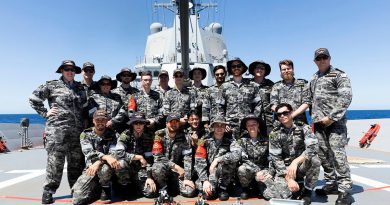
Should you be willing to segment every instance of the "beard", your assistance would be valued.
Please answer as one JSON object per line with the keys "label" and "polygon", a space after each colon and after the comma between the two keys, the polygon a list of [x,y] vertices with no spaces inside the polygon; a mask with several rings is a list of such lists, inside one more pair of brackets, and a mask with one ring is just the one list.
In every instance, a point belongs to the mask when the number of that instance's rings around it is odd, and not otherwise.
{"label": "beard", "polygon": [[289,72],[289,73],[282,74],[282,76],[281,76],[283,80],[288,81],[289,81],[293,80],[294,76],[294,73],[293,72]]}

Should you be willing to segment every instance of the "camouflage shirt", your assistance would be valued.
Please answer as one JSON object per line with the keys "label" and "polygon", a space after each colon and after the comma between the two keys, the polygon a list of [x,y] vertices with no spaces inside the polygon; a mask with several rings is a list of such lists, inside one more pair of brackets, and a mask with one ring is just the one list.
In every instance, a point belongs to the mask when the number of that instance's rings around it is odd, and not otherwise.
{"label": "camouflage shirt", "polygon": [[118,113],[122,105],[121,101],[121,97],[117,94],[111,92],[107,95],[104,95],[100,93],[100,91],[91,95],[89,99],[88,100],[88,112],[91,119],[96,110],[100,109],[105,110],[110,118],[111,118],[115,117]]}
{"label": "camouflage shirt", "polygon": [[[311,102],[308,84],[307,80],[301,79],[294,79],[293,84],[287,84],[283,81],[276,82],[272,88],[270,99],[270,106],[276,105],[276,106],[282,103],[287,103],[292,106],[293,110],[297,110],[302,104],[306,104],[311,105]],[[295,120],[307,123],[306,113],[303,113],[297,116],[293,119]]]}
{"label": "camouflage shirt", "polygon": [[163,99],[165,96],[167,92],[168,91],[172,89],[172,88],[168,86],[168,90],[163,90],[160,86],[156,86],[154,89],[155,91],[159,93],[161,98]]}
{"label": "camouflage shirt", "polygon": [[198,176],[201,181],[205,181],[209,180],[209,176],[208,169],[210,165],[216,158],[220,158],[220,163],[225,164],[232,164],[236,163],[240,160],[241,156],[241,150],[239,146],[235,140],[228,138],[224,136],[221,140],[215,140],[212,132],[206,139],[198,141],[198,146],[203,146],[206,151],[206,158],[199,157],[196,153],[195,160],[195,169],[198,174]]}
{"label": "camouflage shirt", "polygon": [[180,114],[181,118],[187,115],[190,111],[191,103],[195,103],[193,97],[192,99],[190,91],[187,87],[183,87],[180,91],[175,87],[168,91],[167,92],[163,100],[163,115],[166,116],[170,113],[175,113]]}
{"label": "camouflage shirt", "polygon": [[[271,91],[274,84],[274,82],[268,79],[264,79],[261,84],[258,84],[260,89],[262,102],[263,102],[262,106],[264,111],[263,114],[262,119],[265,120],[267,126],[272,126],[273,124],[273,113],[271,109],[270,96],[271,98]],[[252,81],[256,83],[253,79]]]}
{"label": "camouflage shirt", "polygon": [[331,67],[326,73],[322,75],[318,72],[314,74],[313,78],[310,83],[310,92],[312,99],[312,116],[313,122],[319,122],[322,118],[327,117],[334,121],[339,121],[345,118],[345,113],[350,104],[352,100],[352,90],[350,81],[346,74],[342,71],[336,68]]}
{"label": "camouflage shirt", "polygon": [[318,154],[318,140],[312,132],[310,126],[301,122],[294,122],[291,128],[285,128],[282,124],[278,127],[273,130],[269,135],[270,146],[269,147],[269,151],[272,165],[276,172],[280,176],[284,176],[286,173],[286,169],[291,163],[295,159],[300,156],[304,156],[306,158],[310,158]]}
{"label": "camouflage shirt", "polygon": [[214,118],[218,113],[222,113],[224,111],[218,111],[218,104],[220,104],[218,100],[218,95],[220,91],[221,86],[219,86],[216,84],[208,88],[208,104],[210,105],[209,114],[209,120],[212,122]]}
{"label": "camouflage shirt", "polygon": [[204,122],[209,122],[209,118],[210,106],[208,99],[209,94],[208,91],[208,87],[203,85],[202,86],[198,88],[198,87],[193,86],[188,89],[190,89],[191,97],[194,98],[190,101],[194,103],[191,104],[191,110],[195,110],[199,112],[197,113],[201,113],[201,121]]}
{"label": "camouflage shirt", "polygon": [[217,109],[219,112],[224,111],[223,113],[218,113],[225,117],[226,121],[238,123],[242,119],[250,113],[253,113],[257,116],[261,116],[262,112],[262,103],[260,90],[258,85],[248,79],[242,79],[241,84],[237,84],[232,80],[226,82],[221,85],[220,92],[218,96],[218,103],[219,108]]}
{"label": "camouflage shirt", "polygon": [[269,155],[269,141],[268,137],[264,137],[260,136],[256,140],[252,140],[248,134],[244,134],[241,139],[237,140],[237,144],[241,147],[241,161],[239,161],[243,164],[246,164],[253,168],[255,172],[257,172],[264,169],[268,169],[269,165],[268,157]]}
{"label": "camouflage shirt", "polygon": [[152,134],[148,133],[144,133],[139,137],[135,137],[130,129],[128,129],[121,133],[116,148],[116,158],[125,160],[129,164],[134,163],[140,170],[141,166],[140,162],[132,162],[135,155],[142,155],[147,162],[148,163],[146,169],[149,176],[151,173],[151,166],[153,163],[153,157],[152,153],[153,139]]}
{"label": "camouflage shirt", "polygon": [[177,132],[174,140],[169,138],[167,128],[155,131],[154,143],[159,142],[162,146],[162,153],[153,153],[154,158],[154,162],[158,162],[167,163],[169,167],[173,168],[175,164],[180,166],[184,168],[185,172],[184,178],[191,180],[192,172],[192,151],[190,145],[187,143],[184,132]]}
{"label": "camouflage shirt", "polygon": [[127,88],[125,88],[121,86],[118,87],[112,90],[112,92],[117,94],[121,96],[121,100],[124,105],[127,101],[128,102],[129,95],[131,95],[140,91],[138,89],[131,86]]}
{"label": "camouflage shirt", "polygon": [[113,154],[117,141],[115,132],[110,129],[106,129],[102,136],[98,136],[95,132],[94,128],[92,126],[91,128],[85,129],[80,135],[80,141],[82,149],[82,151],[85,156],[87,166],[101,159],[104,155]]}
{"label": "camouflage shirt", "polygon": [[71,129],[78,128],[82,130],[83,126],[83,120],[85,116],[85,109],[87,105],[87,100],[86,93],[82,85],[78,82],[74,81],[72,85],[67,84],[63,81],[62,77],[58,80],[47,81],[45,84],[39,86],[32,94],[29,99],[29,102],[32,108],[40,115],[45,118],[48,111],[44,106],[44,102],[47,98],[50,108],[55,103],[58,108],[58,114],[49,116],[47,119],[46,125],[52,127],[61,127],[61,129],[67,130]]}
{"label": "camouflage shirt", "polygon": [[[150,90],[149,94],[145,93],[142,89],[140,92],[136,93],[133,95],[136,102],[137,109],[136,110],[137,112],[141,112],[145,114],[146,119],[150,119],[155,121],[156,122],[160,122],[162,118],[162,98],[161,98],[159,93],[153,90]],[[129,114],[130,119],[133,113],[127,113]],[[128,106],[123,106],[126,107]]]}

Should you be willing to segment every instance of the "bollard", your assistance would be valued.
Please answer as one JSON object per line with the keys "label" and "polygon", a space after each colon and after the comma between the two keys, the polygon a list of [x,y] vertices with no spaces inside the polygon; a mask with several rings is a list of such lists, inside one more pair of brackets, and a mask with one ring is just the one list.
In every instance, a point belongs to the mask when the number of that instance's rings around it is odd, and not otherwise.
{"label": "bollard", "polygon": [[32,143],[30,139],[29,138],[28,134],[29,120],[28,118],[21,118],[20,124],[21,130],[20,129],[19,134],[21,137],[21,148],[23,149],[27,149],[32,147]]}

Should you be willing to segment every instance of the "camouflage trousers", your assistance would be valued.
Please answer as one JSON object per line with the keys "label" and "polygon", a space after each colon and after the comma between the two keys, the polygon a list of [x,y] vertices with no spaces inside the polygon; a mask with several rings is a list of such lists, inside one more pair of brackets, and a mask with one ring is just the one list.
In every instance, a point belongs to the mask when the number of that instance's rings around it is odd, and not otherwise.
{"label": "camouflage trousers", "polygon": [[[187,197],[194,197],[196,193],[196,188],[194,189],[188,186],[184,186],[183,184],[183,180],[179,179],[179,175],[175,172],[172,171],[168,165],[168,163],[159,162],[155,162],[152,167],[152,175],[160,189],[168,188],[168,190],[172,190],[175,194],[178,190],[182,196]],[[176,189],[178,188],[179,190]]]}
{"label": "camouflage trousers", "polygon": [[127,161],[123,160],[119,160],[120,166],[121,168],[115,171],[116,175],[118,179],[118,183],[122,185],[133,184],[135,184],[138,188],[137,190],[141,191],[142,189],[142,193],[145,197],[150,198],[156,197],[157,193],[158,192],[153,192],[149,186],[145,187],[145,183],[148,176],[146,168],[142,168],[139,163],[138,161],[134,161],[129,164]]}
{"label": "camouflage trousers", "polygon": [[[224,163],[222,162],[218,164],[215,172],[209,174],[209,182],[211,183],[213,191],[209,198],[214,198],[218,191],[218,190],[222,190],[227,191],[228,186],[233,182],[235,176],[236,168],[236,164],[234,163]],[[199,190],[203,190],[203,187],[200,187]]]}
{"label": "camouflage trousers", "polygon": [[317,124],[315,124],[315,134],[318,139],[319,143],[319,152],[318,154],[321,161],[321,164],[324,169],[324,177],[327,184],[337,183],[340,191],[345,191],[350,192],[352,188],[352,182],[350,172],[350,168],[347,160],[347,156],[345,148],[347,144],[347,133],[346,120],[341,120],[334,123],[327,127]]}
{"label": "camouflage trousers", "polygon": [[[319,157],[315,156],[306,160],[302,164],[298,165],[297,172],[296,180],[299,184],[300,179],[304,179],[304,187],[310,190],[314,189],[318,180],[319,175],[320,171],[320,162]],[[287,182],[283,176],[274,176],[274,180],[266,179],[262,182],[266,184],[267,188],[262,195],[266,198],[279,198],[286,199],[291,197],[293,193],[289,190]]]}
{"label": "camouflage trousers", "polygon": [[[256,174],[259,173],[264,177],[266,177],[266,175],[270,175],[268,171],[269,170],[261,170],[257,167],[252,166],[246,163],[245,163],[238,167],[237,174],[239,181],[242,187],[245,188],[249,187],[252,182],[258,180],[255,180]],[[263,188],[264,190],[265,186],[264,183],[260,181],[259,184],[264,185]]]}
{"label": "camouflage trousers", "polygon": [[111,184],[111,180],[113,173],[113,169],[107,164],[103,164],[101,168],[97,171],[97,175],[93,176],[89,176],[86,174],[86,170],[84,170],[83,174],[78,178],[76,182],[72,188],[73,194],[73,204],[77,205],[80,204],[85,204],[90,202],[94,199],[97,199],[99,196],[101,186],[102,187],[109,187]]}
{"label": "camouflage trousers", "polygon": [[46,145],[47,157],[46,176],[43,188],[45,192],[55,193],[58,188],[60,184],[66,158],[67,164],[67,171],[68,181],[70,188],[72,187],[80,175],[81,175],[84,168],[85,167],[84,156],[81,150],[80,139],[79,135],[82,133],[77,130],[71,130],[69,131],[58,128],[49,128],[47,127],[45,132],[47,141]]}

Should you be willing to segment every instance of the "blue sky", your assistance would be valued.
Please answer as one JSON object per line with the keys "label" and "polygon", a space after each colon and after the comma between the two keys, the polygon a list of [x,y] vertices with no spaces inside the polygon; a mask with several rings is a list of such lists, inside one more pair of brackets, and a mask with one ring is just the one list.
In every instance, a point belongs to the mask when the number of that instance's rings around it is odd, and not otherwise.
{"label": "blue sky", "polygon": [[[313,59],[314,50],[319,47],[328,47],[332,56],[332,64],[346,72],[351,79],[354,97],[350,109],[390,109],[390,96],[387,91],[390,87],[389,71],[390,39],[390,2],[385,0],[331,0],[327,1],[305,0],[292,1],[284,0],[261,1],[257,0],[220,0],[215,2],[219,4],[217,13],[205,11],[200,14],[204,27],[215,20],[223,25],[223,34],[230,57],[238,56],[248,64],[258,59],[268,62],[272,68],[270,79],[276,81],[280,80],[278,64],[280,60],[288,58],[294,60],[296,77],[310,79],[316,68]],[[105,74],[113,76],[124,66],[133,67],[143,55],[150,24],[158,20],[169,27],[173,21],[165,11],[165,22],[162,13],[153,14],[151,5],[154,0],[117,0],[113,1],[103,0],[69,0],[65,1],[55,0],[0,0],[0,84],[1,88],[0,113],[35,113],[28,104],[28,98],[38,86],[48,80],[56,79],[60,76],[54,72],[64,59],[74,59],[79,66],[88,61],[94,62],[97,70],[96,79]],[[76,77],[79,81],[81,76]]]}

